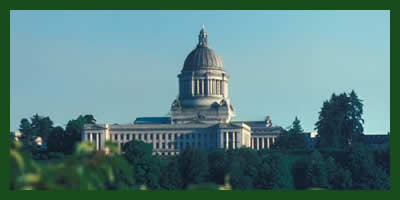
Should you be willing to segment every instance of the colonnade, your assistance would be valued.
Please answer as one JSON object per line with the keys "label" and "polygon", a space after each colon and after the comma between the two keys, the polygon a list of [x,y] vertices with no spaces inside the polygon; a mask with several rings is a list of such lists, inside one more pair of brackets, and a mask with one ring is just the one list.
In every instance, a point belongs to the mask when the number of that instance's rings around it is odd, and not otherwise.
{"label": "colonnade", "polygon": [[193,79],[189,80],[181,79],[180,82],[180,94],[183,96],[207,96],[218,95],[227,96],[227,81],[225,80],[213,79]]}
{"label": "colonnade", "polygon": [[101,148],[101,133],[89,133],[85,134],[87,135],[85,139],[86,140],[90,142],[90,143],[94,143],[95,145],[96,150],[100,150]]}
{"label": "colonnade", "polygon": [[239,145],[237,144],[242,142],[239,141],[241,140],[240,133],[241,132],[232,132],[226,131],[228,132],[222,132],[220,136],[221,136],[220,140],[221,144],[220,144],[222,148],[226,150],[231,149],[233,149],[240,148],[240,143]]}
{"label": "colonnade", "polygon": [[271,145],[275,143],[275,137],[252,137],[251,140],[251,148],[257,150],[258,150],[262,149],[267,148],[269,149]]}

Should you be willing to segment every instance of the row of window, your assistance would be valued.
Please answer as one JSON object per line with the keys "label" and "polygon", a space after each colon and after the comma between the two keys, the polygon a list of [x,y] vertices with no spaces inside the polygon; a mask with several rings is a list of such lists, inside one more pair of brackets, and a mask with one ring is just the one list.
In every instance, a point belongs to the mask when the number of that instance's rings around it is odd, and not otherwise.
{"label": "row of window", "polygon": [[[209,143],[193,142],[167,142],[169,143],[163,142],[162,142],[155,143],[155,146],[153,146],[153,149],[173,149],[182,150],[189,146],[195,147],[198,148],[211,148],[211,145],[207,144]],[[120,147],[125,143],[123,142],[119,142],[121,143],[118,143]]]}
{"label": "row of window", "polygon": [[174,139],[188,139],[192,138],[193,140],[197,138],[198,140],[202,139],[202,138],[206,140],[207,139],[212,137],[208,135],[210,134],[183,134],[183,135],[175,133],[176,134],[145,134],[147,133],[141,134],[131,134],[117,133],[116,135],[115,133],[110,135],[111,140],[117,141],[119,136],[119,140],[129,140],[133,139],[144,140],[153,140],[154,138],[158,140],[163,139],[161,140],[166,140],[167,137],[170,141],[174,136]]}

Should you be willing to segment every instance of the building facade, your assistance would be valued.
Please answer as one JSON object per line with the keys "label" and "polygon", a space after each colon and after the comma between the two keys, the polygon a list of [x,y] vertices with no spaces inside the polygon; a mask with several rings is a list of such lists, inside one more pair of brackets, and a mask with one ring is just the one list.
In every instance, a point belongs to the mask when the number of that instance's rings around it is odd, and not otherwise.
{"label": "building facade", "polygon": [[145,117],[137,118],[133,123],[125,124],[86,124],[84,128],[83,140],[91,142],[95,144],[97,150],[102,150],[106,141],[116,142],[119,146],[133,139],[152,144],[154,154],[163,155],[174,155],[178,154],[188,146],[195,148],[213,149],[221,148],[226,150],[247,147],[259,150],[265,148],[269,148],[283,130],[280,126],[273,126],[270,117],[260,121],[232,121],[235,114],[233,105],[229,97],[229,77],[226,71],[221,58],[216,53],[208,44],[208,36],[203,26],[198,37],[198,43],[196,47],[187,57],[184,62],[183,68],[178,76],[179,86],[179,95],[172,103],[171,108],[170,117]]}

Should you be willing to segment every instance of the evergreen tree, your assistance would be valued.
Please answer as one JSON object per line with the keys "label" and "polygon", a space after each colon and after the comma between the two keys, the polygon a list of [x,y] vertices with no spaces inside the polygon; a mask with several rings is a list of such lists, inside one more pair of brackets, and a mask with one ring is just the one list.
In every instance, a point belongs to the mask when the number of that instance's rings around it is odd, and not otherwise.
{"label": "evergreen tree", "polygon": [[362,107],[363,107],[362,101],[358,97],[354,91],[349,94],[344,93],[337,95],[332,93],[330,100],[324,102],[320,112],[319,113],[319,121],[315,124],[318,131],[318,142],[317,144],[319,148],[337,148],[342,149],[350,145],[361,141],[361,136],[363,132],[363,124],[364,122],[362,118],[363,111]]}
{"label": "evergreen tree", "polygon": [[281,135],[277,138],[275,142],[272,146],[273,149],[286,150],[303,150],[308,148],[307,143],[300,120],[299,120],[296,115],[295,119],[292,124],[288,129],[288,130],[283,131]]}
{"label": "evergreen tree", "polygon": [[295,119],[292,124],[290,129],[288,130],[289,134],[299,134],[303,133],[303,129],[301,125],[301,123],[297,116],[296,115]]}

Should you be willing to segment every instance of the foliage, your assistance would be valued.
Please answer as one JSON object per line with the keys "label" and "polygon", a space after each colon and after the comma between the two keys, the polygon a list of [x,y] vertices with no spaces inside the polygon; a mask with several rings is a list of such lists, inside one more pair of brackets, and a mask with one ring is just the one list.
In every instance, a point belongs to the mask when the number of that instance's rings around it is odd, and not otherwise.
{"label": "foliage", "polygon": [[226,176],[228,172],[228,168],[229,164],[228,157],[225,151],[221,149],[217,149],[209,153],[208,156],[209,169],[210,181],[211,181],[218,184],[224,184]]}
{"label": "foliage", "polygon": [[361,101],[353,90],[349,94],[345,93],[337,95],[333,93],[329,101],[328,100],[324,102],[320,112],[319,113],[319,119],[315,125],[318,132],[318,148],[325,148],[330,147],[343,149],[354,143],[360,142],[363,131],[363,125],[364,121],[362,117],[363,112],[363,108],[362,99]]}
{"label": "foliage", "polygon": [[189,184],[196,184],[205,183],[207,179],[208,175],[208,162],[207,153],[201,149],[199,149],[193,148],[189,146],[185,148],[185,150],[179,155],[178,160],[179,166],[179,170],[181,173],[181,175],[183,183],[183,188],[187,188]]}
{"label": "foliage", "polygon": [[315,151],[309,156],[308,160],[308,164],[305,172],[306,174],[306,178],[305,182],[308,183],[308,187],[314,187],[327,188],[328,186],[328,180],[326,168],[325,163],[319,151]]}
{"label": "foliage", "polygon": [[293,189],[293,181],[291,172],[289,164],[287,160],[286,156],[281,153],[277,152],[273,152],[271,153],[262,155],[261,161],[260,165],[258,169],[258,176],[256,180],[256,189]]}
{"label": "foliage", "polygon": [[160,187],[159,180],[161,171],[160,166],[160,161],[157,156],[152,156],[152,145],[145,143],[141,141],[132,140],[132,141],[126,143],[122,145],[122,149],[124,157],[130,164],[134,166],[134,176],[137,184],[141,185],[145,185],[151,189],[159,189]]}
{"label": "foliage", "polygon": [[94,124],[96,121],[92,114],[91,116],[90,114],[88,115],[79,115],[76,119],[68,121],[65,132],[66,132],[64,153],[69,154],[73,152],[75,148],[75,145],[82,140],[82,137],[84,124]]}
{"label": "foliage", "polygon": [[179,170],[179,166],[178,159],[175,157],[164,161],[168,164],[166,164],[161,168],[161,172],[160,183],[162,189],[171,190],[175,190],[183,188],[183,182],[180,171]]}
{"label": "foliage", "polygon": [[[49,158],[49,152],[57,152],[65,154],[70,154],[74,152],[77,142],[81,141],[82,134],[84,124],[91,123],[95,123],[96,120],[94,119],[93,115],[80,115],[77,119],[71,120],[68,123],[65,130],[61,126],[53,127],[53,123],[50,117],[46,117],[35,114],[29,119],[23,118],[21,121],[19,130],[22,132],[21,140],[23,144],[24,151],[28,153],[33,155],[35,159],[43,160]],[[42,140],[42,146],[38,146],[35,141],[39,136]]]}
{"label": "foliage", "polygon": [[53,163],[39,163],[35,161],[25,152],[21,151],[22,144],[18,143],[12,143],[10,151],[11,161],[11,178],[10,189],[17,190],[28,190],[73,189],[83,189],[87,190],[98,189],[126,189],[133,188],[134,182],[132,178],[132,168],[120,155],[105,155],[104,152],[95,152],[93,144],[87,143],[80,144],[76,152],[72,155],[61,162]]}
{"label": "foliage", "polygon": [[283,151],[292,150],[304,150],[308,149],[307,142],[305,137],[306,137],[303,132],[303,128],[301,127],[301,123],[299,119],[296,117],[292,124],[289,128],[288,130],[284,130],[280,136],[276,139],[274,144],[272,145],[272,149],[278,149]]}
{"label": "foliage", "polygon": [[352,188],[352,180],[351,173],[349,170],[345,169],[337,163],[333,157],[328,157],[325,162],[329,187],[331,189],[339,190],[350,189]]}
{"label": "foliage", "polygon": [[356,144],[351,147],[348,151],[348,155],[346,161],[346,167],[351,171],[353,183],[353,189],[390,189],[389,180],[389,176],[382,167],[376,165],[375,160],[373,156],[372,150],[367,146],[363,144]]}

